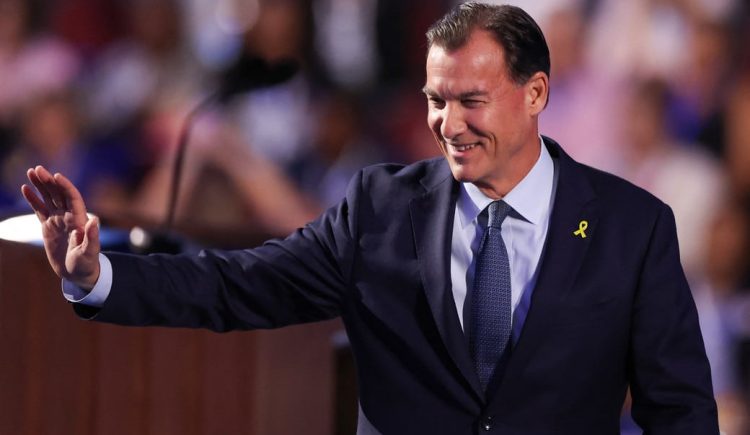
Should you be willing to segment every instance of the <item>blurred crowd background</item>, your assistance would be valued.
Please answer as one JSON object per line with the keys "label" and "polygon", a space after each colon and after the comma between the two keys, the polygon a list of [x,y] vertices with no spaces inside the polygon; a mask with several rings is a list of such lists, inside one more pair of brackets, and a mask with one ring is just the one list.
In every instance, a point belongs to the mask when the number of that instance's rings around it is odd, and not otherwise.
{"label": "blurred crowd background", "polygon": [[[270,235],[282,235],[305,223],[343,196],[349,178],[362,166],[383,161],[409,162],[440,154],[426,125],[426,102],[420,91],[424,81],[425,29],[455,2],[445,0],[0,0],[0,216],[26,211],[19,192],[27,168],[39,163],[66,174],[81,188],[90,210],[104,217],[125,216],[136,221],[157,223],[165,220],[174,154],[181,126],[194,106],[224,86],[243,59],[294,60],[300,68],[285,82],[225,97],[195,118],[176,214],[178,222],[229,228],[252,227]],[[739,0],[533,0],[511,2],[523,7],[541,24],[552,52],[551,102],[540,118],[541,132],[557,140],[575,159],[625,177],[668,203],[675,212],[683,264],[691,283],[712,368],[722,427],[727,434],[748,434],[750,378],[750,2]]]}

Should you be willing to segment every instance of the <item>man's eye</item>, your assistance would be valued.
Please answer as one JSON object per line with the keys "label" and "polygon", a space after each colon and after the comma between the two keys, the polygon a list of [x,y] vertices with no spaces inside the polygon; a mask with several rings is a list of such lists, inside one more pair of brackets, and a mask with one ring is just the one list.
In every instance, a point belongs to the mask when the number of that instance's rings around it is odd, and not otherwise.
{"label": "man's eye", "polygon": [[445,103],[443,100],[434,98],[429,98],[429,104],[433,107],[442,107],[446,104]]}
{"label": "man's eye", "polygon": [[466,99],[468,100],[463,100],[462,103],[465,107],[478,107],[484,103],[480,100],[472,99]]}

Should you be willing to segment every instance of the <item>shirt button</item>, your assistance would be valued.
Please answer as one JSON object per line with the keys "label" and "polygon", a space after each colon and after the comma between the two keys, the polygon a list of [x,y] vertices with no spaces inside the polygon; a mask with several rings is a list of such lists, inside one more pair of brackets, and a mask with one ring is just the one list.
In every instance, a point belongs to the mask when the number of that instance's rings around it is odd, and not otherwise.
{"label": "shirt button", "polygon": [[481,425],[482,429],[485,431],[490,431],[492,428],[492,418],[491,416],[487,416],[482,420]]}

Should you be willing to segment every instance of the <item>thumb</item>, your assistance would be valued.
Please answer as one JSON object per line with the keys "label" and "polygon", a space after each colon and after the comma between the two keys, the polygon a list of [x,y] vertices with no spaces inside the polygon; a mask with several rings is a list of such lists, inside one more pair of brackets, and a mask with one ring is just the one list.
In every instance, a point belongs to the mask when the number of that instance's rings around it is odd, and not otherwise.
{"label": "thumb", "polygon": [[99,237],[99,221],[98,217],[91,217],[86,223],[84,227],[84,232],[82,246],[81,246],[83,251],[86,252],[93,248],[98,254],[100,242]]}

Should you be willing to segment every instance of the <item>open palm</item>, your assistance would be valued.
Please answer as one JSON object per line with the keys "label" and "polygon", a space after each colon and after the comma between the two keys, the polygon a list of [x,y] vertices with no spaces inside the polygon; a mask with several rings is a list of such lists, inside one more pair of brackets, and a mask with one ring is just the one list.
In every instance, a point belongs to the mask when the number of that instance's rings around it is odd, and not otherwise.
{"label": "open palm", "polygon": [[83,199],[79,191],[66,177],[58,173],[53,175],[42,166],[38,166],[27,171],[28,179],[37,190],[26,184],[22,186],[22,194],[33,209],[41,223],[44,244],[49,263],[57,275],[87,290],[93,287],[99,275],[99,265],[98,256],[100,249],[97,218],[88,218]]}

